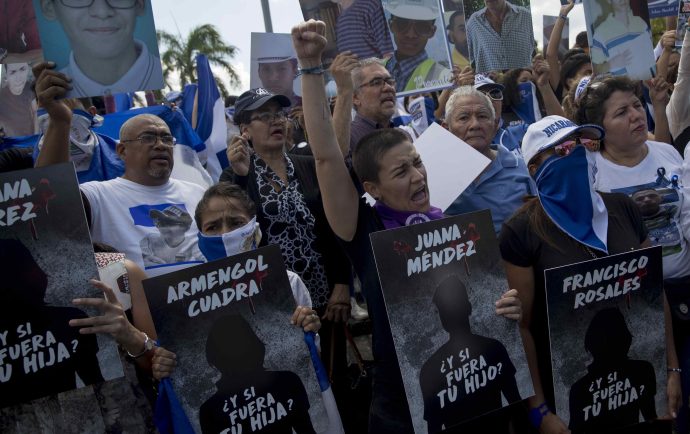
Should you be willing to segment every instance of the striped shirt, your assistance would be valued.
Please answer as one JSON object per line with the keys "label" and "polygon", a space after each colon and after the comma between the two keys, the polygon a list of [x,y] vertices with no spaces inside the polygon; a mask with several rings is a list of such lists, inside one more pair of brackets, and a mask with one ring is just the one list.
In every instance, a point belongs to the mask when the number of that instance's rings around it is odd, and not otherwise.
{"label": "striped shirt", "polygon": [[466,24],[468,45],[470,62],[476,73],[498,70],[511,69],[532,66],[532,54],[535,48],[531,14],[529,10],[523,7],[513,5],[506,0],[508,9],[503,21],[500,35],[492,27],[486,15],[487,9],[483,8],[472,14]]}
{"label": "striped shirt", "polygon": [[336,26],[336,38],[338,53],[349,49],[361,59],[372,57],[383,58],[385,54],[392,53],[394,50],[380,0],[355,0],[355,2],[339,16]]}

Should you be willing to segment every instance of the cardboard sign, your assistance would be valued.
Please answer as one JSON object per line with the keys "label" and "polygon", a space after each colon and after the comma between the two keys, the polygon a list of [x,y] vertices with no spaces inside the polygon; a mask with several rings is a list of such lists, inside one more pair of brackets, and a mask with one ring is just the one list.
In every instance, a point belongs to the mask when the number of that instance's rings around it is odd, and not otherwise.
{"label": "cardboard sign", "polygon": [[7,407],[123,376],[122,366],[115,343],[108,335],[80,334],[78,329],[68,325],[69,319],[84,318],[97,312],[88,312],[73,305],[72,299],[82,297],[103,297],[102,293],[87,282],[98,277],[95,261],[74,169],[71,162],[48,167],[0,174],[0,269],[4,277],[3,289],[0,293],[0,407]]}
{"label": "cardboard sign", "polygon": [[654,75],[656,68],[648,9],[646,0],[629,0],[629,4],[616,3],[605,0],[584,0],[583,4],[594,74],[626,75],[633,80],[648,80]]}
{"label": "cardboard sign", "polygon": [[676,16],[678,12],[679,4],[679,0],[650,0],[648,5],[649,15],[650,18],[656,18],[663,17]]}
{"label": "cardboard sign", "polygon": [[6,137],[20,137],[33,135],[37,133],[37,126],[36,117],[37,105],[33,85],[34,80],[31,67],[28,63],[0,64],[0,126]]}
{"label": "cardboard sign", "polygon": [[407,398],[416,433],[436,433],[533,395],[533,389],[517,322],[495,315],[495,303],[508,288],[504,274],[490,212],[486,210],[374,233],[370,236]]}
{"label": "cardboard sign", "polygon": [[612,432],[618,428],[654,419],[664,414],[666,398],[666,372],[661,247],[653,247],[566,266],[545,270],[545,276],[556,407],[556,412],[574,432]]}
{"label": "cardboard sign", "polygon": [[131,1],[132,7],[115,7],[104,5],[105,10],[97,14],[90,13],[88,8],[83,6],[83,1],[68,0],[53,2],[33,0],[45,60],[55,62],[57,70],[71,77],[73,89],[67,94],[68,98],[99,96],[110,94],[159,89],[163,88],[164,84],[151,1]]}
{"label": "cardboard sign", "polygon": [[197,432],[215,432],[244,433],[311,428],[322,433],[329,423],[321,400],[320,391],[301,328],[289,324],[296,305],[279,247],[270,246],[145,280],[144,287],[161,345],[177,354],[178,365],[172,377],[174,387],[185,411]]}
{"label": "cardboard sign", "polygon": [[253,33],[251,35],[251,59],[250,88],[257,88],[262,87],[274,94],[283,95],[289,98],[292,106],[301,105],[301,79],[297,76],[298,68],[298,62],[290,34],[266,33]]}

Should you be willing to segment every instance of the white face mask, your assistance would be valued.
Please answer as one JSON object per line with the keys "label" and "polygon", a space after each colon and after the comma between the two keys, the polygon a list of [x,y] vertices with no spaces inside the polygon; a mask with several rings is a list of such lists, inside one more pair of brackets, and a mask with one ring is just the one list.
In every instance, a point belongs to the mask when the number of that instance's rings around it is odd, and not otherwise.
{"label": "white face mask", "polygon": [[235,255],[247,251],[255,249],[259,245],[261,238],[261,231],[255,217],[245,225],[232,231],[220,235],[208,236],[198,232],[198,246],[207,261],[211,261]]}

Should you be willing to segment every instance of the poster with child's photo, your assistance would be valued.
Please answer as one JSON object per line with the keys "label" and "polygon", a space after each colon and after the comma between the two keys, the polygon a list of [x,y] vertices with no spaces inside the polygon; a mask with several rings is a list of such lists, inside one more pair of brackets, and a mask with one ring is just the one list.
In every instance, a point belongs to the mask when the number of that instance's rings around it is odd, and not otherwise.
{"label": "poster with child's photo", "polygon": [[196,433],[212,433],[290,432],[303,433],[326,432],[332,423],[322,397],[303,330],[290,322],[297,305],[305,306],[310,302],[307,290],[288,277],[279,247],[274,245],[144,280],[144,288],[161,345],[176,354],[177,365],[171,377],[174,389]]}
{"label": "poster with child's photo", "polygon": [[486,210],[374,233],[371,240],[401,373],[415,433],[433,434],[454,427],[460,432],[507,432],[509,420],[503,412],[479,419],[475,418],[531,396],[533,388],[517,321],[496,314],[496,303],[508,289],[490,212]]}
{"label": "poster with child's photo", "polygon": [[1,19],[0,32],[0,64],[19,63],[36,63],[42,60],[42,53],[40,39],[37,26],[33,3],[25,0],[0,0],[0,15]]}
{"label": "poster with child's photo", "polygon": [[572,433],[613,432],[620,428],[655,419],[666,412],[666,368],[661,248],[657,246],[552,269],[545,270],[545,277],[556,407],[556,413],[567,423]]}
{"label": "poster with child's photo", "polygon": [[150,0],[92,0],[33,0],[45,60],[54,62],[57,70],[71,77],[73,89],[66,95],[70,98],[87,97],[147,90],[163,89],[164,84],[152,8]]}
{"label": "poster with child's photo", "polygon": [[593,69],[595,75],[605,74],[620,75],[625,75],[634,80],[647,80],[654,76],[656,68],[647,0],[584,0],[583,3]]}
{"label": "poster with child's photo", "polygon": [[251,57],[250,88],[263,88],[274,94],[287,96],[291,103],[291,107],[301,106],[301,81],[297,74],[298,70],[298,62],[290,34],[268,33],[261,33],[251,32]]}
{"label": "poster with child's photo", "polygon": [[0,174],[0,272],[4,276],[0,293],[0,408],[13,412],[12,406],[124,376],[117,348],[110,335],[81,333],[79,328],[70,324],[71,320],[85,318],[99,313],[73,303],[73,299],[103,297],[103,292],[89,284],[89,279],[98,278],[98,273],[76,177],[72,164],[67,163],[48,167]]}

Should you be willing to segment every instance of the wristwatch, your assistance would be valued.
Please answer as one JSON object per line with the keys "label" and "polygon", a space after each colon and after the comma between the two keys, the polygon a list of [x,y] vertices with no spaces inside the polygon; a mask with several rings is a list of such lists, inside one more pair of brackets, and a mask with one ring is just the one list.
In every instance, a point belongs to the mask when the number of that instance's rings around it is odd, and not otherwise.
{"label": "wristwatch", "polygon": [[139,358],[146,354],[149,351],[153,349],[156,345],[155,341],[149,338],[147,334],[142,332],[145,338],[144,344],[144,348],[140,353],[136,354],[131,354],[127,349],[127,354],[130,358],[135,359]]}

